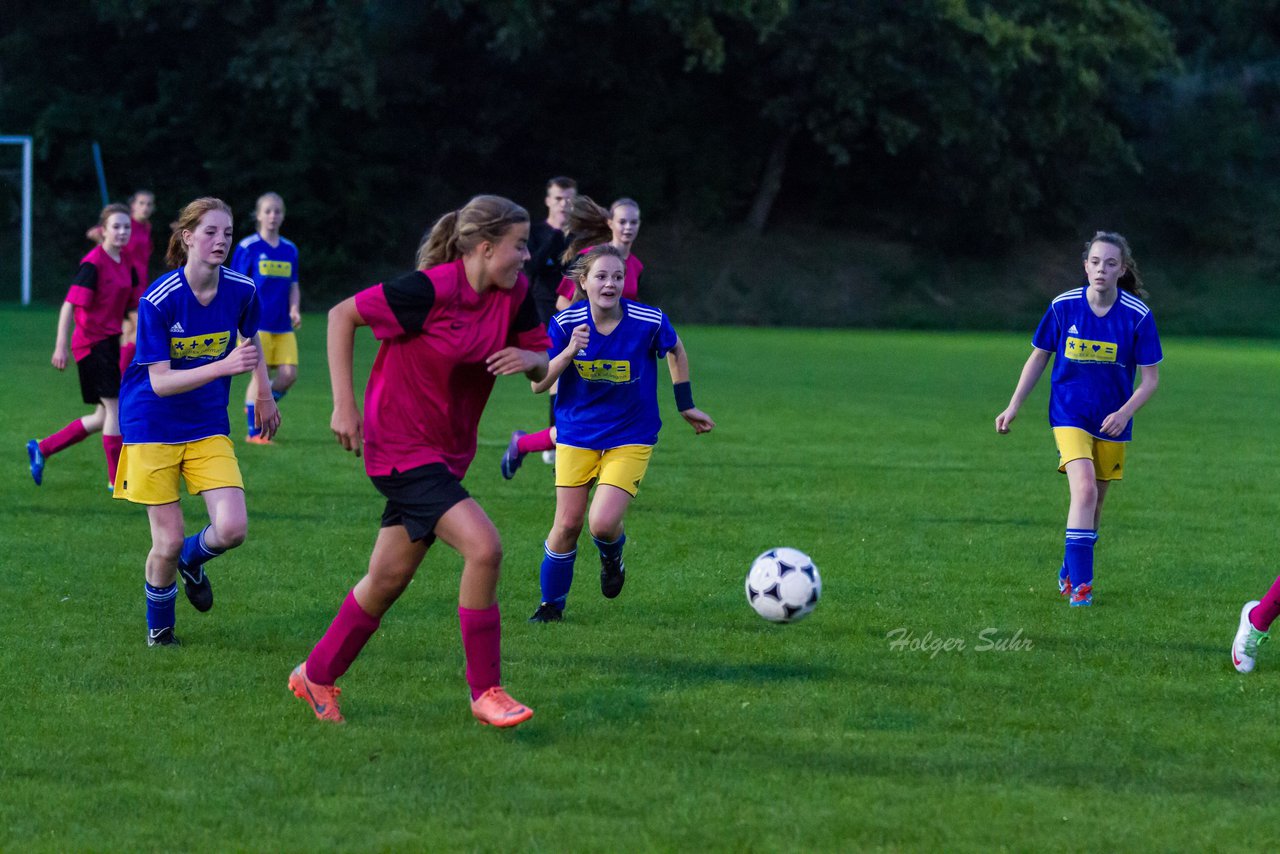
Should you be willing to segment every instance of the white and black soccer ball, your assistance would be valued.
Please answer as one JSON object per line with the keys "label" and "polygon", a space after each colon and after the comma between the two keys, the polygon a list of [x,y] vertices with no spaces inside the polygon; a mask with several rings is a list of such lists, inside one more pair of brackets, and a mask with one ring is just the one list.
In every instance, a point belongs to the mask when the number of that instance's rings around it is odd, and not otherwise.
{"label": "white and black soccer ball", "polygon": [[783,547],[766,551],[755,559],[746,577],[745,588],[747,600],[761,617],[774,622],[797,622],[814,610],[821,595],[821,579],[818,569],[808,555],[795,549]]}

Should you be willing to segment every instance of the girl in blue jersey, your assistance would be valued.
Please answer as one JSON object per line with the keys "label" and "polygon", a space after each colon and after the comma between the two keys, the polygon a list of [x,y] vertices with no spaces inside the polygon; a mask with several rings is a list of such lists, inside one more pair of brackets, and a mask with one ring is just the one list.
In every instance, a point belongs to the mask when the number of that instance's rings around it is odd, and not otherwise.
{"label": "girl in blue jersey", "polygon": [[[269,192],[259,197],[255,206],[256,233],[239,242],[232,257],[231,269],[252,279],[257,287],[262,308],[259,336],[264,360],[273,376],[271,383],[262,393],[271,395],[276,402],[280,401],[297,380],[298,348],[295,330],[301,326],[298,249],[295,244],[280,234],[285,215],[285,205],[280,194]],[[247,441],[256,444],[271,444],[270,436],[264,437],[256,425],[255,401],[260,391],[260,385],[251,377],[245,392],[245,410],[248,432]]]}
{"label": "girl in blue jersey", "polygon": [[[197,611],[208,611],[214,599],[203,565],[246,539],[247,519],[243,482],[229,435],[228,406],[232,376],[253,371],[261,389],[270,389],[257,340],[260,306],[253,281],[222,266],[232,247],[232,213],[224,201],[204,197],[186,205],[174,226],[166,259],[178,267],[155,280],[138,305],[137,352],[122,382],[120,419],[124,442],[113,496],[147,506],[153,542],[146,563],[148,646],[174,645],[176,574],[182,574],[186,594]],[[186,480],[188,492],[203,496],[211,523],[202,530],[184,538],[184,520],[179,501],[179,478]],[[274,433],[281,418],[270,394],[257,401],[258,426],[267,437]]]}
{"label": "girl in blue jersey", "polygon": [[546,391],[558,378],[556,468],[557,503],[553,526],[546,540],[541,575],[542,602],[530,622],[560,621],[571,584],[577,543],[585,519],[601,556],[601,593],[609,599],[618,596],[625,580],[622,553],[625,542],[623,518],[643,479],[661,426],[656,395],[657,359],[666,356],[680,413],[699,435],[714,429],[714,420],[693,405],[686,350],[671,324],[661,310],[622,297],[626,275],[625,257],[617,248],[607,244],[590,249],[577,260],[571,274],[586,297],[555,316],[549,329],[553,353],[547,377],[533,384],[535,392]]}
{"label": "girl in blue jersey", "polygon": [[[1053,356],[1049,416],[1060,457],[1059,471],[1067,474],[1070,496],[1063,563],[1059,573],[1059,590],[1074,607],[1092,604],[1095,540],[1102,507],[1110,482],[1122,479],[1126,443],[1131,439],[1133,415],[1151,398],[1158,386],[1158,363],[1164,358],[1154,319],[1142,298],[1141,278],[1127,242],[1120,234],[1098,231],[1085,247],[1083,258],[1087,284],[1054,298],[1033,337],[1033,351],[1024,366],[1009,405],[994,419],[997,433],[1008,433],[1012,422]],[[1136,374],[1141,373],[1141,384],[1133,388]]]}

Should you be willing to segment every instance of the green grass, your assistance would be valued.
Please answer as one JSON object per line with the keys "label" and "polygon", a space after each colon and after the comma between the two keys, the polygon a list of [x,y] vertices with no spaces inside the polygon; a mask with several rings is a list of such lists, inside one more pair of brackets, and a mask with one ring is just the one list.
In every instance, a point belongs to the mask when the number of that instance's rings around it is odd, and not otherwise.
{"label": "green grass", "polygon": [[[1270,849],[1280,655],[1248,678],[1232,671],[1227,652],[1241,602],[1262,592],[1275,575],[1277,353],[1268,344],[1168,339],[1160,393],[1139,417],[1125,481],[1110,493],[1099,547],[1096,606],[1069,610],[1055,594],[1067,495],[1043,416],[1047,386],[1040,387],[1007,437],[992,431],[1029,347],[1029,336],[686,328],[699,405],[719,421],[716,432],[696,439],[661,395],[667,427],[628,523],[628,587],[617,601],[602,600],[587,539],[565,624],[533,627],[540,548],[554,507],[549,469],[532,457],[512,483],[501,481],[496,463],[511,428],[541,423],[546,405],[519,380],[500,381],[481,429],[479,455],[466,484],[504,534],[504,682],[538,714],[513,732],[478,727],[468,715],[456,616],[457,556],[439,546],[343,682],[346,727],[322,726],[284,687],[288,671],[307,653],[366,564],[381,505],[357,462],[331,440],[321,315],[306,318],[300,383],[288,399],[278,447],[237,446],[248,487],[250,541],[212,566],[218,605],[199,616],[179,597],[180,650],[145,648],[141,583],[149,533],[142,509],[107,499],[101,451],[94,439],[51,460],[41,489],[30,485],[22,445],[82,412],[74,377],[49,368],[54,313],[0,308],[7,378],[0,417],[3,571],[0,617],[0,850],[1079,850]],[[823,569],[824,600],[798,625],[767,625],[745,604],[741,582],[753,556],[776,544],[806,549]],[[886,634],[898,628],[966,645],[936,654],[890,649]],[[1016,651],[978,651],[982,631],[1032,644]],[[183,499],[192,530],[204,517],[199,500]]]}

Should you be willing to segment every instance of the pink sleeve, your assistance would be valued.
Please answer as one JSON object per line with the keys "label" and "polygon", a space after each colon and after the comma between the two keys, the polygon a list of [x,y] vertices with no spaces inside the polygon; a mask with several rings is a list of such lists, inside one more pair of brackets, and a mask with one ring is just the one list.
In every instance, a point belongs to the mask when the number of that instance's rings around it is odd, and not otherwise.
{"label": "pink sleeve", "polygon": [[551,349],[552,343],[548,335],[545,326],[540,323],[531,329],[516,333],[516,346],[521,349],[537,352],[544,352]]}
{"label": "pink sleeve", "polygon": [[77,307],[86,308],[92,305],[94,299],[95,291],[89,289],[73,283],[69,288],[66,298],[66,301]]}
{"label": "pink sleeve", "polygon": [[361,317],[369,326],[375,337],[381,340],[406,334],[387,301],[383,284],[378,284],[355,294],[355,305]]}
{"label": "pink sleeve", "polygon": [[568,277],[563,277],[556,291],[556,295],[572,301],[576,288],[576,283]]}

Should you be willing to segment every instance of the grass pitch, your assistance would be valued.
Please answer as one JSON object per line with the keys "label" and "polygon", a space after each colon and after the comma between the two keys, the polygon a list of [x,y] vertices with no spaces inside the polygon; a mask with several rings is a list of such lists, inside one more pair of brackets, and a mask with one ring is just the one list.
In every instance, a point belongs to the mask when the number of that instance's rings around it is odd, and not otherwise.
{"label": "grass pitch", "polygon": [[[210,567],[218,604],[203,616],[178,597],[180,649],[146,649],[141,578],[150,536],[143,510],[109,498],[97,437],[50,459],[42,488],[30,484],[23,445],[84,412],[74,375],[49,368],[55,313],[0,308],[6,376],[0,418],[3,572],[0,618],[0,850],[1138,850],[1270,848],[1280,652],[1247,678],[1232,671],[1228,649],[1242,601],[1260,595],[1275,575],[1277,352],[1269,344],[1169,339],[1159,395],[1139,416],[1124,482],[1112,489],[1102,523],[1094,608],[1070,610],[1055,593],[1067,494],[1044,418],[1047,376],[1007,437],[992,430],[1029,348],[1029,336],[686,328],[698,403],[719,422],[715,433],[695,439],[661,390],[665,427],[645,485],[628,518],[628,587],[617,601],[600,598],[595,556],[586,535],[564,624],[526,624],[538,601],[537,564],[554,505],[550,469],[531,456],[512,483],[501,481],[497,463],[511,429],[543,424],[547,405],[518,378],[498,382],[467,484],[504,535],[504,682],[537,716],[512,732],[479,727],[469,716],[455,609],[459,560],[438,546],[342,684],[346,727],[323,726],[286,690],[286,676],[319,637],[366,563],[382,506],[357,461],[331,440],[322,315],[305,319],[300,383],[283,403],[285,422],[277,447],[236,445],[248,487],[250,540]],[[782,627],[759,620],[743,599],[742,580],[754,555],[781,544],[809,551],[822,570],[825,598],[807,621]],[[191,531],[204,520],[200,499],[184,499]],[[366,375],[374,347],[362,332],[358,374]]]}

